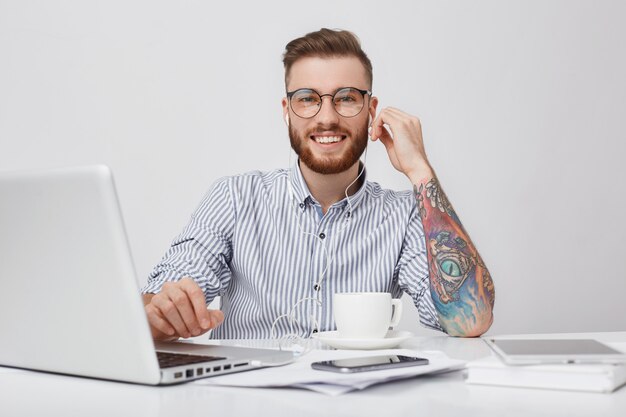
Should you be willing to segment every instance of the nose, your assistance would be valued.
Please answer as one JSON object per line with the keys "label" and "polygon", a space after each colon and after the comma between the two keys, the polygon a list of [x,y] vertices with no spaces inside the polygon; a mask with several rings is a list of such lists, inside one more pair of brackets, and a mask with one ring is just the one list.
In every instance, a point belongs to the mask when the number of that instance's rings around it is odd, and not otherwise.
{"label": "nose", "polygon": [[[325,96],[321,96],[321,107],[318,113],[315,117],[318,123],[323,126],[332,126],[337,124],[339,120],[339,115],[335,110],[332,96],[328,95],[323,95]],[[329,99],[326,102],[325,99]]]}

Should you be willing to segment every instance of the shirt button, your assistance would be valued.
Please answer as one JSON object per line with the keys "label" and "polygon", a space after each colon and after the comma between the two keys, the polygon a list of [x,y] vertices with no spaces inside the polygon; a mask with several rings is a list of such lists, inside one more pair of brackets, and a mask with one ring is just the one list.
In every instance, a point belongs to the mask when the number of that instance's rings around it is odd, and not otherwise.
{"label": "shirt button", "polygon": [[299,206],[302,210],[303,209],[305,205],[303,204],[305,203],[300,203]]}
{"label": "shirt button", "polygon": [[323,239],[327,236],[323,233],[320,233],[319,236],[320,239]]}
{"label": "shirt button", "polygon": [[318,329],[313,329],[312,333],[317,333],[318,331]]}
{"label": "shirt button", "polygon": [[319,284],[315,284],[313,287],[313,288],[315,291],[319,291],[320,287]]}

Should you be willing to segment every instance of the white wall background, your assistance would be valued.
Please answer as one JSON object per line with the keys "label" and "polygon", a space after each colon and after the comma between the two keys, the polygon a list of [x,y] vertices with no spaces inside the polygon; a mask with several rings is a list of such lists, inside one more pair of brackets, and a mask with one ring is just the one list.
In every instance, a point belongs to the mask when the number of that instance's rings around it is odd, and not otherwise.
{"label": "white wall background", "polygon": [[[492,273],[497,289],[496,320],[490,333],[626,330],[626,273],[622,264],[626,251],[626,181],[624,124],[626,120],[626,3],[618,1],[318,1],[304,5],[297,1],[235,2],[129,0],[87,1],[0,1],[0,171],[104,163],[113,168],[141,283],[214,181],[223,175],[288,166],[290,149],[279,105],[283,94],[281,54],[287,41],[322,27],[343,28],[355,31],[374,64],[374,91],[383,106],[392,105],[421,117],[427,152],[451,200]],[[392,168],[380,142],[370,148],[367,162],[369,178],[389,188],[408,189],[410,183]],[[406,316],[403,325],[416,331],[415,313]],[[263,105],[244,104],[250,96]]]}

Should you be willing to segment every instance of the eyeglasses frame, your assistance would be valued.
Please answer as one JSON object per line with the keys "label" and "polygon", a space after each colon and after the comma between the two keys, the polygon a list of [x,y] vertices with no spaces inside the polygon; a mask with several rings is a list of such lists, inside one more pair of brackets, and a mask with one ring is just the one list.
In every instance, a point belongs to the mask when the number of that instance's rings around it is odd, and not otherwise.
{"label": "eyeglasses frame", "polygon": [[[329,93],[325,94],[321,94],[314,89],[305,87],[294,90],[290,92],[286,92],[286,96],[289,101],[289,106],[294,114],[299,117],[305,119],[310,119],[316,116],[320,111],[322,107],[323,103],[323,97],[327,96],[331,97],[331,102],[333,102],[333,108],[336,113],[342,117],[347,118],[352,118],[358,116],[365,107],[365,99],[361,109],[355,115],[351,116],[345,116],[338,112],[334,103],[334,98],[336,94],[340,91],[347,89],[353,89],[359,92],[363,96],[364,100],[367,94],[371,99],[372,94],[372,90],[364,90],[354,87],[343,87],[339,88],[332,94]],[[313,116],[305,117],[301,116],[293,109],[291,99],[294,94],[302,90],[309,90],[315,92],[320,98],[320,104],[315,114],[311,115]]]}

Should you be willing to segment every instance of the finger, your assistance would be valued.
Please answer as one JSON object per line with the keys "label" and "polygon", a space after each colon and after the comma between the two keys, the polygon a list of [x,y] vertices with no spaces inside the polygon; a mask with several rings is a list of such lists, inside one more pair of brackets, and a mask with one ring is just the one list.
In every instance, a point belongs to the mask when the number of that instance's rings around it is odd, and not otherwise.
{"label": "finger", "polygon": [[162,318],[158,309],[151,304],[147,304],[145,308],[147,316],[150,326],[160,332],[165,334],[169,336],[173,336],[176,334],[175,330],[167,321]]}
{"label": "finger", "polygon": [[406,124],[406,118],[401,114],[396,111],[392,108],[387,108],[385,116],[385,122],[388,132],[390,132],[390,137],[395,138],[404,128]]}
{"label": "finger", "polygon": [[386,149],[388,153],[393,152],[395,152],[394,142],[392,137],[388,130],[384,127],[382,129],[382,133],[379,137],[380,141],[382,142]]}
{"label": "finger", "polygon": [[421,122],[419,118],[396,108],[390,107],[387,110],[388,114],[396,119],[399,126],[413,134],[417,134],[421,137]]}
{"label": "finger", "polygon": [[405,112],[397,108],[391,106],[386,108],[386,110],[390,113],[402,118],[413,118],[415,117],[410,114]]}
{"label": "finger", "polygon": [[160,311],[161,315],[176,331],[176,333],[182,337],[187,338],[191,336],[189,329],[186,326],[174,301],[170,298],[168,293],[172,289],[168,289],[168,292],[161,292],[152,299],[152,304]]}
{"label": "finger", "polygon": [[185,325],[192,335],[196,336],[200,335],[203,331],[198,321],[189,296],[186,291],[184,291],[183,283],[181,282],[169,292],[169,296],[175,304],[181,317]]}
{"label": "finger", "polygon": [[185,277],[181,282],[181,287],[187,295],[191,303],[197,321],[203,330],[207,330],[212,327],[209,313],[207,309],[206,299],[204,293],[198,284],[193,280]]}
{"label": "finger", "polygon": [[378,138],[385,146],[389,150],[393,148],[393,144],[396,133],[394,129],[394,123],[390,122],[385,125],[381,126],[378,131]]}
{"label": "finger", "polygon": [[219,326],[224,320],[224,315],[222,311],[218,310],[212,310],[214,309],[210,310],[207,310],[208,313],[210,317],[211,324],[211,328],[214,328]]}
{"label": "finger", "polygon": [[[379,114],[372,123],[371,139],[374,141],[381,138],[386,132],[389,138],[394,134],[394,125],[398,125],[398,116],[392,112],[390,108],[384,108]],[[385,129],[385,125],[387,125],[389,130]],[[388,134],[391,129],[391,135]]]}

